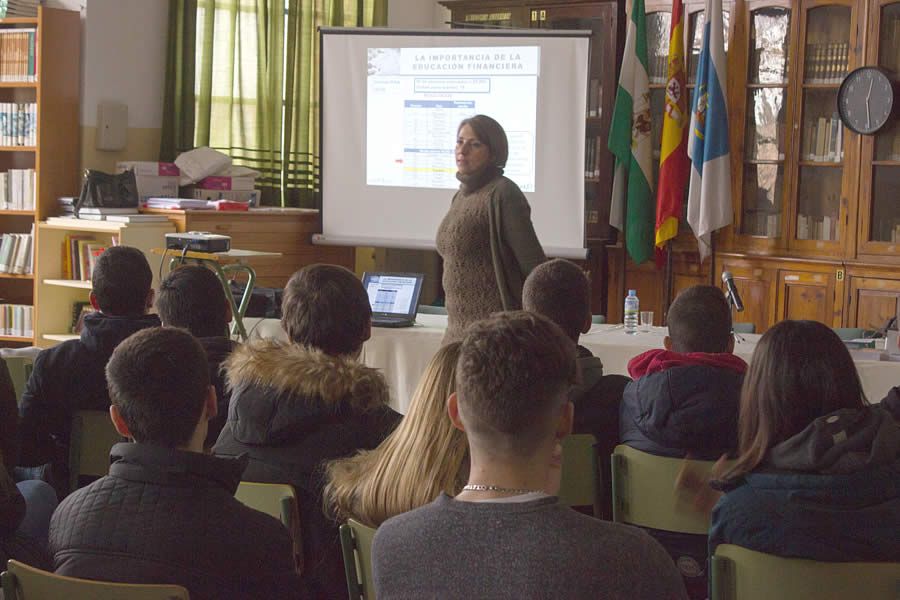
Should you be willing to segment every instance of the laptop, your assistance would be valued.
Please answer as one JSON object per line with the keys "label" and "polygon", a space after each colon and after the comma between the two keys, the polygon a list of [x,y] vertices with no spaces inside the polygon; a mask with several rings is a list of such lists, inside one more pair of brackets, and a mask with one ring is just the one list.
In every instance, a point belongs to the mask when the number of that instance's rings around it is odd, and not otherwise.
{"label": "laptop", "polygon": [[363,276],[363,284],[366,289],[372,311],[372,325],[379,327],[408,327],[414,325],[424,275],[419,273],[365,272]]}

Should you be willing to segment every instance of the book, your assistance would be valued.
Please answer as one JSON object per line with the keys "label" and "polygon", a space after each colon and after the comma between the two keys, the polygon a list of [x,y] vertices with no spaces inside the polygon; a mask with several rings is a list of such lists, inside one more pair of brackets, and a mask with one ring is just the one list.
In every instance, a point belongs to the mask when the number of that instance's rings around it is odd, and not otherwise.
{"label": "book", "polygon": [[588,110],[588,117],[598,117],[598,109],[600,101],[600,79],[591,79],[589,83]]}
{"label": "book", "polygon": [[106,220],[112,222],[135,223],[158,222],[164,222],[168,220],[168,217],[164,215],[146,214],[139,214],[117,215],[110,215],[106,216]]}
{"label": "book", "polygon": [[816,134],[814,156],[814,160],[821,161],[824,159],[825,147],[826,121],[825,117],[819,117],[817,121],[816,130]]}
{"label": "book", "polygon": [[11,272],[17,274],[22,274],[26,273],[26,266],[28,257],[31,253],[32,237],[30,234],[20,234],[20,242],[16,250],[16,253],[12,262]]}
{"label": "book", "polygon": [[137,207],[122,208],[98,207],[84,207],[79,210],[79,215],[111,215],[134,214],[138,214],[138,210]]}

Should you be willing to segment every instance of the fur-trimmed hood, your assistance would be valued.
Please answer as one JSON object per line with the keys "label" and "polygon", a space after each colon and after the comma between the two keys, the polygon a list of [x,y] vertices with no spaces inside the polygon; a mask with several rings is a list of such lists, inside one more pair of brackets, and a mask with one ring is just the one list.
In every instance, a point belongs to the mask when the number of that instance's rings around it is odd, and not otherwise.
{"label": "fur-trimmed hood", "polygon": [[225,362],[226,382],[232,393],[228,421],[236,439],[245,443],[272,443],[293,433],[325,422],[388,407],[389,389],[383,376],[378,370],[366,366],[352,358],[331,356],[317,350],[270,340],[255,340],[238,347]]}

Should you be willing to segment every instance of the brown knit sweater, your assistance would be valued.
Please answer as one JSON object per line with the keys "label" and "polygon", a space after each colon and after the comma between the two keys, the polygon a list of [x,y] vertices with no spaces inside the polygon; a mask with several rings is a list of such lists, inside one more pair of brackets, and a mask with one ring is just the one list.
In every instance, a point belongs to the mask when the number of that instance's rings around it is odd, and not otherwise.
{"label": "brown knit sweater", "polygon": [[443,282],[448,314],[448,328],[443,340],[444,344],[459,340],[468,325],[497,311],[521,309],[521,290],[526,276],[536,265],[546,260],[530,220],[530,209],[522,192],[496,168],[491,167],[468,177],[459,177],[463,182],[437,232],[436,247],[444,261]]}

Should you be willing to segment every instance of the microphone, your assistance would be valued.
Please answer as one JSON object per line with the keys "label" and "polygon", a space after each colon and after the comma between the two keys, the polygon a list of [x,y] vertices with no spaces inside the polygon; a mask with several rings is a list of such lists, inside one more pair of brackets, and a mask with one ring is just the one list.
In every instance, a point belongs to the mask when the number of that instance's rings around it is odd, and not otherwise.
{"label": "microphone", "polygon": [[722,276],[722,282],[726,285],[728,294],[737,312],[743,312],[744,307],[738,291],[736,287],[732,273],[729,271],[723,271]]}

